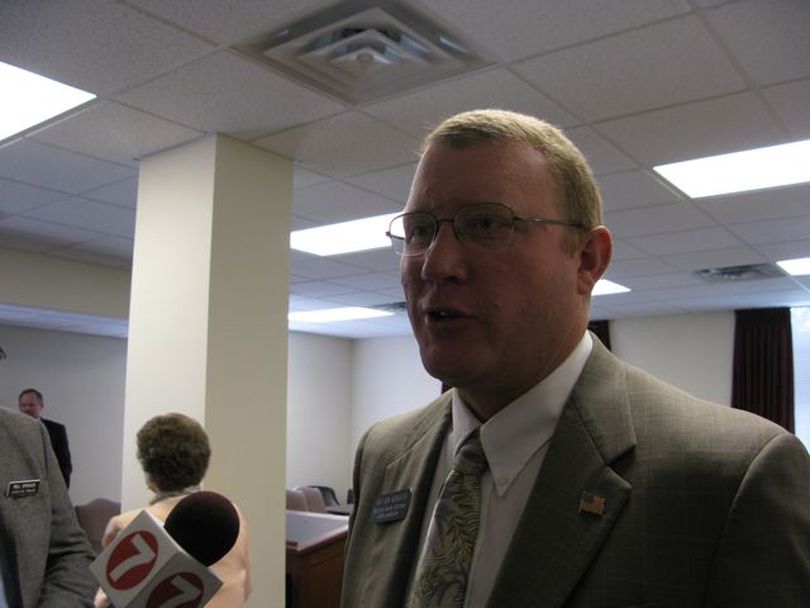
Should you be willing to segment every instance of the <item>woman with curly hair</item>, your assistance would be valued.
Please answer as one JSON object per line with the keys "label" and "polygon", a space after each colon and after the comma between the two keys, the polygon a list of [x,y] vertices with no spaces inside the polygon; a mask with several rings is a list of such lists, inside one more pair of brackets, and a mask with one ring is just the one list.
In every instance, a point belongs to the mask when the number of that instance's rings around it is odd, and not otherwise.
{"label": "woman with curly hair", "polygon": [[[201,489],[201,482],[207,470],[211,452],[207,435],[202,427],[196,420],[179,413],[170,413],[151,418],[137,433],[137,457],[145,473],[146,485],[155,494],[146,510],[161,521],[165,520],[179,501],[186,496]],[[239,535],[233,547],[222,559],[211,566],[211,570],[222,580],[223,585],[206,606],[210,608],[243,608],[251,590],[247,528],[241,513],[239,513],[240,523]],[[108,524],[102,542],[105,547],[113,541],[119,532],[126,528],[143,509],[135,509],[112,518]],[[96,608],[109,607],[109,600],[100,589],[96,598]]]}

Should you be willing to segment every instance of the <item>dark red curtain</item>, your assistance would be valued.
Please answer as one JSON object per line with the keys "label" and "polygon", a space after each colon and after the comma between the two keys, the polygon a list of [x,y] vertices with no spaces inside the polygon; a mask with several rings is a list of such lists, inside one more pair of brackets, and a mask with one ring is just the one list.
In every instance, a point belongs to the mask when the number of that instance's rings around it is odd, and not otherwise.
{"label": "dark red curtain", "polygon": [[735,329],[732,395],[732,406],[755,413],[779,424],[789,431],[794,433],[794,385],[791,322],[790,308],[772,308],[741,310],[735,311]]}

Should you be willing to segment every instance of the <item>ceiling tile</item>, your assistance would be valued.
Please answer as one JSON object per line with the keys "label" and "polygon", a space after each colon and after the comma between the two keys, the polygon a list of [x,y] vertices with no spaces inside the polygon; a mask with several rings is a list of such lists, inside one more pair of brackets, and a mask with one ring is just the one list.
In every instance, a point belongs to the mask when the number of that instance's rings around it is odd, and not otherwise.
{"label": "ceiling tile", "polygon": [[582,118],[597,120],[652,109],[659,106],[680,103],[741,90],[746,84],[696,16],[653,25],[546,55],[515,65],[515,69],[538,88]]}
{"label": "ceiling tile", "polygon": [[125,167],[56,148],[30,140],[24,139],[7,146],[0,148],[0,176],[30,184],[74,194],[81,193],[135,175],[135,170]]}
{"label": "ceiling tile", "polygon": [[631,259],[638,259],[647,257],[648,255],[631,246],[624,240],[616,238],[616,235],[614,234],[612,261],[626,260]]}
{"label": "ceiling tile", "polygon": [[418,143],[416,139],[406,135],[374,119],[355,112],[349,112],[257,140],[254,144],[295,160],[313,170],[335,177],[347,177],[414,162],[417,157]]}
{"label": "ceiling tile", "polygon": [[431,0],[428,4],[430,11],[440,16],[454,27],[492,51],[502,59],[513,60],[641,25],[688,11],[690,7],[682,0],[647,0],[640,2],[629,0],[611,0],[610,10],[602,10],[604,6],[599,0],[569,0],[562,2],[555,0],[514,0],[498,3],[496,11],[489,0]]}
{"label": "ceiling tile", "polygon": [[435,85],[430,87],[365,107],[366,112],[390,124],[406,131],[420,140],[445,118],[460,112],[477,108],[490,107],[500,108],[536,115],[554,124],[562,126],[572,125],[578,122],[574,117],[538,92],[525,82],[505,69],[496,68]]}
{"label": "ceiling tile", "polygon": [[25,217],[32,218],[79,228],[86,228],[100,233],[130,238],[134,236],[135,222],[135,210],[81,198],[71,198],[26,213]]}
{"label": "ceiling tile", "polygon": [[757,245],[756,249],[771,261],[776,261],[806,257],[810,257],[810,239],[803,239],[801,240],[794,240],[782,243],[766,244]]}
{"label": "ceiling tile", "polygon": [[693,201],[694,205],[702,209],[713,218],[725,224],[732,224],[788,217],[796,217],[810,215],[810,183],[800,185],[767,189],[750,192],[698,199]]}
{"label": "ceiling tile", "polygon": [[392,303],[400,300],[393,300],[390,296],[377,292],[363,291],[342,295],[332,296],[330,299],[344,306],[353,306],[374,307]]}
{"label": "ceiling tile", "polygon": [[611,231],[619,237],[626,239],[635,236],[649,236],[683,230],[687,230],[712,226],[716,223],[703,213],[687,203],[679,203],[675,204],[607,213],[605,223]]}
{"label": "ceiling tile", "polygon": [[376,291],[386,289],[394,289],[400,285],[399,277],[389,273],[385,273],[371,272],[352,276],[334,279],[333,282],[356,289],[366,291]]}
{"label": "ceiling tile", "polygon": [[631,276],[656,274],[661,273],[671,273],[674,268],[661,260],[653,257],[643,258],[643,259],[619,261],[615,261],[609,266],[606,278],[610,280],[618,280],[620,283],[622,278]]}
{"label": "ceiling tile", "polygon": [[0,179],[0,217],[5,214],[14,214],[23,212],[67,197],[65,193],[29,185],[5,179]]}
{"label": "ceiling tile", "polygon": [[698,277],[690,273],[683,272],[679,273],[670,273],[631,277],[631,276],[622,279],[622,284],[634,291],[655,291],[670,288],[704,284]]}
{"label": "ceiling tile", "polygon": [[48,251],[47,256],[57,257],[90,264],[100,265],[123,269],[127,269],[131,268],[131,258],[121,257],[113,255],[101,253],[76,247],[70,247],[68,248],[59,248]]}
{"label": "ceiling tile", "polygon": [[776,243],[785,241],[805,239],[810,232],[810,216],[796,218],[767,220],[733,225],[728,228],[747,243],[756,244]]}
{"label": "ceiling tile", "polygon": [[100,255],[115,257],[130,263],[131,264],[133,253],[133,239],[115,236],[105,236],[98,239],[82,243],[74,246],[68,249],[76,251],[81,251],[94,253]]}
{"label": "ceiling tile", "polygon": [[144,81],[212,50],[212,45],[120,3],[101,0],[72,0],[68,2],[32,2],[28,0],[4,0],[0,5],[0,56],[5,61],[100,95],[109,94],[125,86]]}
{"label": "ceiling tile", "polygon": [[810,137],[810,94],[810,78],[799,81],[766,88],[761,91],[774,109],[782,123],[788,128],[792,137],[799,138],[805,138]]}
{"label": "ceiling tile", "polygon": [[705,17],[734,55],[736,60],[758,85],[775,83],[793,79],[810,77],[810,45],[807,40],[810,29],[810,3],[803,0],[771,0],[764,2],[757,0],[732,3],[706,12]]}
{"label": "ceiling tile", "polygon": [[117,205],[136,208],[137,198],[138,179],[135,177],[126,179],[89,191],[85,194],[85,198],[88,198]]}
{"label": "ceiling tile", "polygon": [[606,211],[615,211],[671,203],[681,200],[681,196],[657,179],[649,171],[633,171],[629,172],[604,175],[597,179],[603,199]]}
{"label": "ceiling tile", "polygon": [[393,251],[390,247],[376,249],[333,256],[333,259],[352,266],[359,269],[378,272],[383,272],[399,276],[400,258]]}
{"label": "ceiling tile", "polygon": [[[13,242],[13,234],[30,236],[37,244],[37,249],[41,251],[45,243],[51,247],[75,244],[96,239],[102,236],[97,232],[92,231],[21,216],[12,216],[7,218],[0,219],[0,233],[5,235],[5,243]],[[12,247],[9,243],[7,246]]]}
{"label": "ceiling tile", "polygon": [[294,19],[319,5],[330,4],[321,0],[274,0],[270,3],[266,0],[229,0],[225,2],[218,0],[174,0],[170,3],[163,0],[129,0],[130,3],[194,32],[220,43],[232,43],[259,33],[272,31],[284,22]]}
{"label": "ceiling tile", "polygon": [[638,168],[638,164],[623,153],[590,127],[582,127],[567,131],[567,135],[584,154],[594,174],[597,175],[620,171],[625,171]]}
{"label": "ceiling tile", "polygon": [[666,257],[669,263],[678,268],[691,271],[712,268],[716,268],[741,265],[756,264],[766,261],[763,256],[750,247],[742,247],[710,251],[676,254]]}
{"label": "ceiling tile", "polygon": [[626,118],[600,123],[597,129],[646,166],[650,167],[661,164],[758,147],[784,141],[785,137],[758,96],[752,93],[746,93],[727,96],[712,100],[683,105]]}
{"label": "ceiling tile", "polygon": [[290,286],[290,293],[300,296],[312,298],[327,298],[331,296],[348,293],[353,290],[344,285],[340,285],[332,282],[322,281],[308,281],[294,284]]}
{"label": "ceiling tile", "polygon": [[195,139],[203,135],[203,131],[196,131],[113,102],[99,102],[76,114],[31,135],[31,139],[88,155],[100,159],[137,167],[138,161],[145,156]]}
{"label": "ceiling tile", "polygon": [[328,182],[332,180],[332,178],[315,172],[302,167],[299,165],[294,165],[293,182],[293,186],[294,190],[300,188],[311,186]]}
{"label": "ceiling tile", "polygon": [[330,182],[330,183],[301,188],[295,190],[294,203],[294,211],[296,215],[312,220],[319,224],[326,224],[340,222],[354,219],[391,213],[400,210],[402,204],[341,182]]}
{"label": "ceiling tile", "polygon": [[416,164],[409,164],[404,166],[372,172],[348,178],[344,180],[398,202],[403,207],[409,196],[411,184],[416,168]]}
{"label": "ceiling tile", "polygon": [[720,249],[728,247],[739,247],[744,245],[724,228],[717,227],[695,230],[681,231],[647,237],[627,239],[631,245],[649,254],[658,256],[688,252]]}
{"label": "ceiling tile", "polygon": [[333,114],[345,108],[342,104],[292,82],[251,61],[229,52],[223,51],[191,63],[116,97],[119,101],[199,130],[210,132],[226,133],[242,139],[247,139]]}
{"label": "ceiling tile", "polygon": [[290,271],[295,274],[311,280],[326,280],[358,274],[358,269],[350,265],[302,253],[295,251],[291,251],[290,260]]}

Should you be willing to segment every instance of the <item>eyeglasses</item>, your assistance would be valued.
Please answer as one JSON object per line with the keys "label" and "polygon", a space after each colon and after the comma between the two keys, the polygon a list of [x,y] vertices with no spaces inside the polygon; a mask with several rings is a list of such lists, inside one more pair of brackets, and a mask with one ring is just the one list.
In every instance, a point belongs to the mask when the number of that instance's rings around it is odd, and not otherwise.
{"label": "eyeglasses", "polygon": [[499,203],[481,203],[462,208],[453,218],[439,219],[427,212],[410,212],[401,214],[393,219],[386,234],[391,240],[393,249],[399,256],[414,256],[424,254],[435,240],[441,222],[451,222],[456,238],[467,246],[487,250],[495,250],[507,247],[511,242],[517,223],[561,225],[584,230],[584,224],[574,221],[539,218],[523,218],[516,216],[511,208]]}

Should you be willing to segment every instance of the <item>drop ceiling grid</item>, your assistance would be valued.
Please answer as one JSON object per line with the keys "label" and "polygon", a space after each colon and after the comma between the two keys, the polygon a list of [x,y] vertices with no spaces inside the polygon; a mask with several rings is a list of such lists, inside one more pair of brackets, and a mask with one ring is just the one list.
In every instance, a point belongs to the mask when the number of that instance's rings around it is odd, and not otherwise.
{"label": "drop ceiling grid", "polygon": [[[76,0],[69,15],[62,15],[54,4],[10,1],[0,6],[0,58],[14,59],[74,84],[86,83],[103,97],[84,111],[0,149],[0,215],[0,242],[0,246],[45,252],[91,263],[120,264],[131,246],[131,236],[111,236],[131,230],[123,218],[135,208],[137,176],[133,159],[206,132],[222,131],[295,159],[294,225],[300,227],[401,209],[406,199],[423,128],[449,113],[476,106],[499,105],[541,115],[562,126],[587,155],[604,190],[608,224],[618,237],[608,277],[637,284],[634,293],[594,297],[594,310],[618,316],[736,305],[744,296],[692,285],[692,269],[810,256],[810,197],[806,186],[691,201],[666,185],[649,169],[656,164],[810,136],[810,63],[806,41],[810,4],[776,0],[765,7],[754,2],[670,1],[615,0],[607,12],[601,0],[558,2],[517,1],[498,5],[498,10],[470,10],[469,0],[410,3],[466,37],[494,63],[491,67],[355,108],[294,82],[225,48],[331,2],[236,0],[225,14],[216,0],[100,2]],[[291,252],[291,283],[334,292],[330,299],[291,297],[291,307],[401,300],[397,258],[389,250],[322,258]],[[392,327],[408,332],[404,313],[389,322],[342,325],[345,336]],[[797,302],[808,290],[796,279],[793,289],[779,289],[783,302]],[[82,219],[98,201],[121,206],[125,215],[99,207],[101,216]],[[703,289],[678,299],[679,282]],[[676,305],[652,299],[657,284]],[[702,48],[705,61],[683,61],[683,56]],[[530,65],[543,66],[543,78],[523,72]],[[763,302],[767,294],[754,290],[751,301]],[[679,49],[681,63],[662,52]],[[641,57],[645,55],[659,68],[655,73]],[[49,218],[46,223],[19,214]]]}

